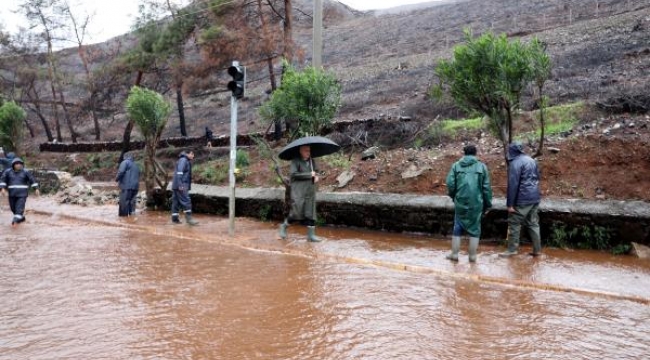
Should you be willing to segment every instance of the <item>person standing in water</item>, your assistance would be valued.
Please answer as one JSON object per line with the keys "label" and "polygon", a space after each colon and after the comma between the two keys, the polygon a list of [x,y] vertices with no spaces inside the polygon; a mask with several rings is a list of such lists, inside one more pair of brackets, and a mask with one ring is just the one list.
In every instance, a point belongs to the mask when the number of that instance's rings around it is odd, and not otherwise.
{"label": "person standing in water", "polygon": [[191,190],[192,174],[192,164],[191,162],[194,158],[194,152],[192,151],[186,152],[184,151],[179,154],[179,159],[177,163],[173,178],[172,187],[172,216],[171,214],[172,223],[177,224],[181,224],[179,212],[182,208],[185,214],[187,225],[198,225],[198,221],[195,220],[192,215],[192,206],[189,191]]}
{"label": "person standing in water", "polygon": [[119,167],[116,179],[120,189],[119,207],[118,214],[119,217],[135,216],[136,210],[136,199],[139,188],[140,171],[139,167],[135,162],[132,154],[127,153]]}
{"label": "person standing in water", "polygon": [[481,233],[481,221],[483,216],[492,206],[492,192],[489,173],[487,166],[476,158],[477,150],[474,145],[466,145],[464,149],[464,156],[452,166],[446,180],[448,194],[454,202],[455,210],[454,224],[452,238],[452,251],[446,258],[453,261],[458,261],[458,255],[463,231],[470,236],[468,250],[470,262],[476,262],[478,246]]}
{"label": "person standing in water", "polygon": [[280,226],[279,235],[281,239],[287,239],[287,227],[292,223],[299,222],[303,225],[307,226],[308,231],[307,240],[311,242],[318,242],[322,240],[315,235],[316,210],[316,195],[317,185],[320,180],[317,174],[317,169],[311,155],[311,150],[310,146],[306,145],[299,148],[299,156],[291,160],[290,171],[291,203],[290,214]]}
{"label": "person standing in water", "polygon": [[12,162],[11,168],[5,170],[0,178],[0,192],[4,195],[6,189],[8,189],[9,195],[9,202],[13,217],[11,225],[14,226],[25,221],[24,211],[30,187],[36,189],[36,196],[40,195],[38,184],[31,173],[24,169],[24,163],[20,158],[16,157]]}

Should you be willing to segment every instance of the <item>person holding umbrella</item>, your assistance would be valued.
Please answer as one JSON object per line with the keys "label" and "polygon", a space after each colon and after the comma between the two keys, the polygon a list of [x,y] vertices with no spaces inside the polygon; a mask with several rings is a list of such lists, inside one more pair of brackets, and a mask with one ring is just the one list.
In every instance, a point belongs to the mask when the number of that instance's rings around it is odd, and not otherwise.
{"label": "person holding umbrella", "polygon": [[291,223],[299,222],[307,227],[308,231],[307,240],[310,242],[318,242],[322,240],[315,235],[316,209],[316,195],[317,185],[320,180],[317,174],[318,171],[313,158],[330,154],[336,152],[340,148],[337,144],[326,138],[320,137],[306,137],[297,140],[286,146],[280,153],[279,157],[284,160],[291,160],[290,173],[291,203],[290,212],[288,216],[280,226],[279,231],[279,235],[281,239],[287,239],[287,228]]}

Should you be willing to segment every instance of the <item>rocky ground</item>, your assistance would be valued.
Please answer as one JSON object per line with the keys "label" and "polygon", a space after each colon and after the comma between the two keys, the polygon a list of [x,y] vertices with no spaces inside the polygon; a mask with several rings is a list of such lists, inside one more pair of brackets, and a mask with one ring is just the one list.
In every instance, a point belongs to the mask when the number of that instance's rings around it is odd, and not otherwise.
{"label": "rocky ground", "polygon": [[[542,173],[542,188],[545,196],[559,198],[611,199],[650,201],[650,115],[616,115],[612,116],[589,116],[570,130],[547,137],[545,154],[538,158]],[[495,196],[504,196],[506,187],[506,169],[501,145],[494,137],[481,130],[458,134],[456,138],[436,145],[415,147],[412,143],[404,147],[373,147],[369,149],[348,147],[339,153],[317,160],[323,174],[321,188],[330,191],[360,191],[389,193],[446,194],[445,179],[451,164],[459,158],[464,144],[470,142],[479,145],[479,156],[490,168]],[[117,202],[117,193],[112,189],[118,153],[86,154],[44,154],[32,159],[32,166],[70,172],[75,176],[60,192],[62,202],[98,203]],[[227,185],[228,150],[220,148],[195,148],[196,157],[193,175],[195,182],[214,185]],[[274,171],[274,165],[267,152],[254,148],[247,148],[248,165],[243,167],[237,183],[241,187],[276,187],[281,185]],[[179,149],[164,149],[157,154],[171,175]],[[105,184],[99,188],[92,188],[84,179]],[[364,160],[363,151],[373,152],[374,156]],[[288,163],[281,162],[283,174],[287,175]],[[286,142],[282,141],[276,144],[275,152]],[[534,147],[528,146],[528,153],[534,152]],[[135,158],[142,158],[137,152]]]}

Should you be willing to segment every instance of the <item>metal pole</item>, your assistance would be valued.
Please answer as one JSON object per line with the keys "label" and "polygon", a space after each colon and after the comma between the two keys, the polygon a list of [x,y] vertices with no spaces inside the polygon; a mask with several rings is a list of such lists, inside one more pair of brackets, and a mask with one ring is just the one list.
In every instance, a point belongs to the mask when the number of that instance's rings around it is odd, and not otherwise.
{"label": "metal pole", "polygon": [[[229,200],[229,235],[234,237],[235,231],[235,188],[236,182],[235,177],[236,155],[237,127],[237,108],[238,102],[235,96],[231,96],[231,122],[230,145],[230,155],[229,178],[230,193]],[[233,61],[232,66],[239,66],[239,61]]]}
{"label": "metal pole", "polygon": [[322,0],[314,0],[313,23],[313,53],[312,66],[317,69],[322,67],[322,47],[323,49],[322,40],[323,18],[323,4]]}

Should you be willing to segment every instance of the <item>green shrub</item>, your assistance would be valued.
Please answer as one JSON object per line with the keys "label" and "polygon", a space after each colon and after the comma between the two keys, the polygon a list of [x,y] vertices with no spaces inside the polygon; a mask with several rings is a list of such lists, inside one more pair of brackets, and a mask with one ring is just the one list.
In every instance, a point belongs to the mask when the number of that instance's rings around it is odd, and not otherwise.
{"label": "green shrub", "polygon": [[631,244],[619,244],[612,248],[612,254],[615,255],[622,255],[627,254],[631,251],[632,247]]}
{"label": "green shrub", "polygon": [[291,137],[318,134],[324,128],[330,124],[341,104],[341,86],[334,75],[312,67],[299,71],[295,69],[290,65],[285,63],[285,70],[280,88],[274,92],[269,100],[260,109],[260,115],[266,122],[285,121],[292,132]]}
{"label": "green shrub", "polygon": [[19,152],[22,144],[23,136],[23,122],[26,116],[25,111],[13,101],[9,101],[0,106],[0,143],[4,148],[6,152],[10,151]]}
{"label": "green shrub", "polygon": [[272,207],[269,205],[264,205],[260,207],[259,213],[259,217],[261,221],[266,221],[270,220],[271,210],[272,212]]}
{"label": "green shrub", "polygon": [[244,150],[237,150],[236,153],[236,167],[241,169],[249,166],[250,164],[250,160],[248,152]]}

